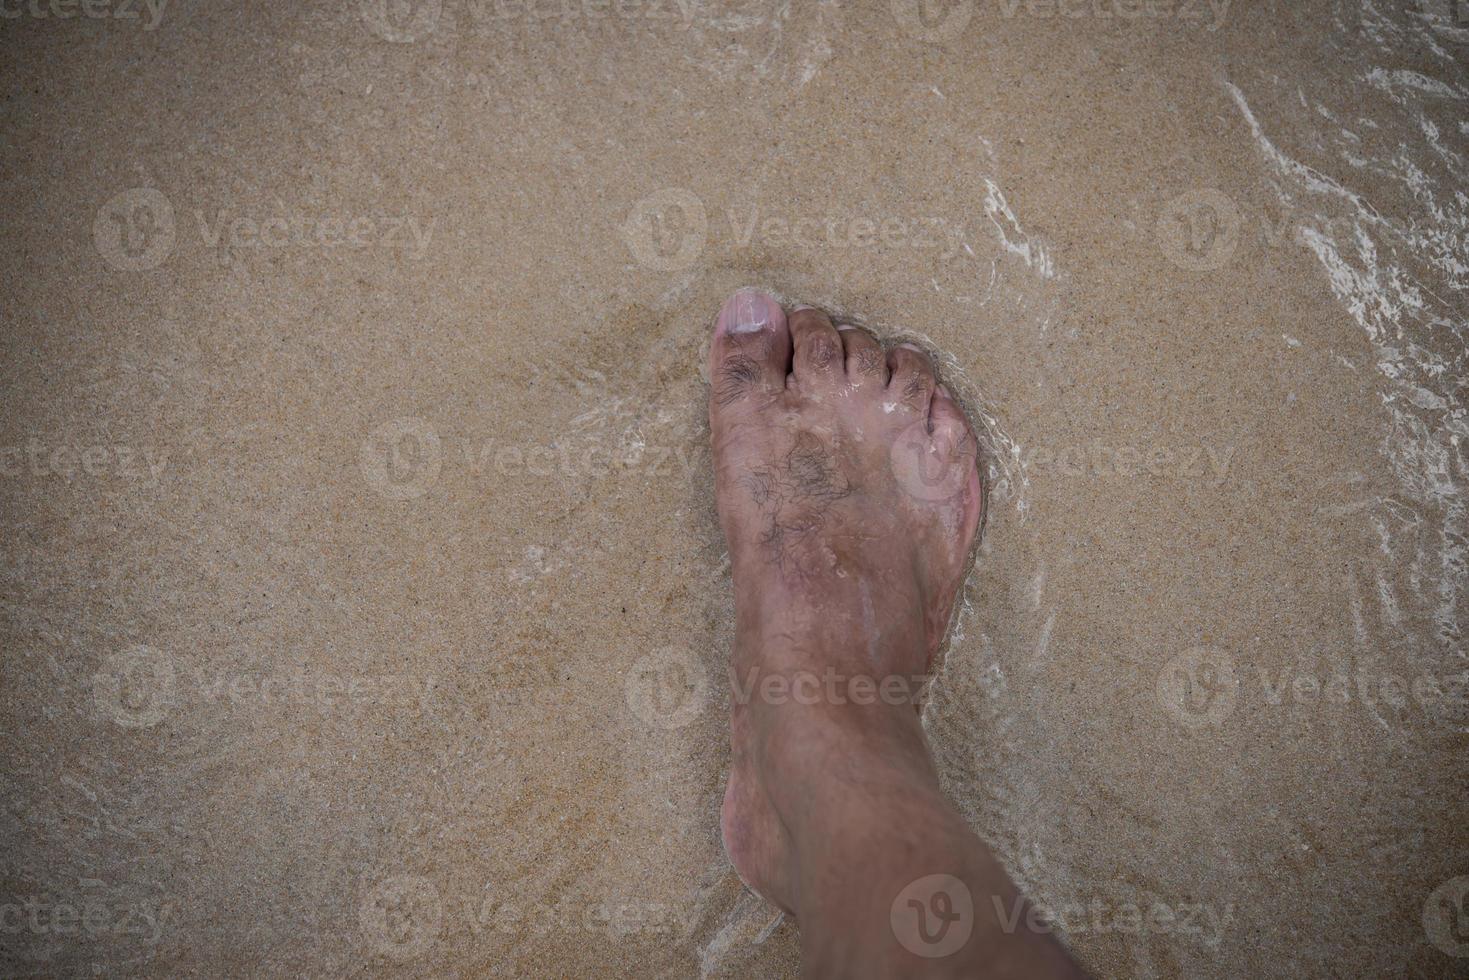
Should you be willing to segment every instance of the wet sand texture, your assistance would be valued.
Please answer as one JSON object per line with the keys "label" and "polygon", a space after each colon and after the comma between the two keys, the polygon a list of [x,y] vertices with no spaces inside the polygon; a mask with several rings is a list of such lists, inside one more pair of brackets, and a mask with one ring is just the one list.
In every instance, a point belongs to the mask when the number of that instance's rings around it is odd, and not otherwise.
{"label": "wet sand texture", "polygon": [[729,290],[752,283],[925,338],[952,357],[945,374],[993,423],[994,508],[951,651],[925,716],[947,789],[1088,966],[1107,977],[1466,976],[1465,440],[1468,24],[1451,1],[1152,4],[742,2],[698,7],[414,0],[411,4],[106,3],[85,8],[4,7],[0,431],[3,516],[3,972],[17,975],[790,976],[798,969],[796,930],[743,890],[722,854],[716,817],[728,760],[724,666],[732,631],[730,569],[712,512],[703,361],[708,323]]}

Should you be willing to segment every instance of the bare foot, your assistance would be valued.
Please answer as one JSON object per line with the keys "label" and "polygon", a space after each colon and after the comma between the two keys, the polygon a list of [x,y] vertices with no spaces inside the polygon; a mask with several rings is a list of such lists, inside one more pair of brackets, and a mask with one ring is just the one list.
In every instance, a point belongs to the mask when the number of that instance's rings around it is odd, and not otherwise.
{"label": "bare foot", "polygon": [[911,344],[887,350],[861,328],[833,325],[824,312],[800,306],[787,313],[767,294],[743,289],[728,300],[719,315],[710,351],[710,411],[718,511],[731,556],[737,613],[736,646],[731,660],[733,765],[722,811],[724,846],[743,881],[788,912],[798,905],[791,812],[799,803],[784,804],[772,774],[798,756],[843,752],[845,745],[891,727],[894,739],[918,738],[913,698],[944,637],[984,508],[976,439],[956,401],[937,382],[930,358]]}

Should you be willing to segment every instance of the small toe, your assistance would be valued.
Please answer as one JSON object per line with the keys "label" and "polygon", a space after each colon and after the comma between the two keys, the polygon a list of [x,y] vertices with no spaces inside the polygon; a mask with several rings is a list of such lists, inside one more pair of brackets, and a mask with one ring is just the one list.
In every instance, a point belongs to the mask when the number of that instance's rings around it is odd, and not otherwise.
{"label": "small toe", "polygon": [[929,409],[929,417],[935,432],[943,428],[953,427],[966,435],[970,434],[969,423],[965,414],[946,386],[936,384],[931,399]]}
{"label": "small toe", "polygon": [[753,393],[783,390],[791,359],[791,337],[784,309],[773,297],[758,290],[746,288],[736,292],[727,300],[719,313],[710,350],[711,398],[720,406],[730,405]]}
{"label": "small toe", "polygon": [[888,364],[891,374],[887,389],[901,403],[926,416],[935,386],[935,375],[932,363],[928,355],[919,348],[910,344],[901,344],[888,352]]}
{"label": "small toe", "polygon": [[871,384],[886,385],[888,380],[888,369],[880,344],[870,333],[856,326],[844,324],[836,327],[844,346],[846,371],[849,382],[859,385]]}
{"label": "small toe", "polygon": [[798,307],[790,313],[790,329],[794,353],[792,372],[798,383],[834,381],[844,373],[844,348],[841,338],[827,315],[822,311],[809,307]]}
{"label": "small toe", "polygon": [[981,455],[977,438],[963,409],[945,386],[937,384],[931,400],[929,419],[932,438],[938,451],[953,460],[952,464],[965,474],[962,481],[964,522],[963,534],[968,541],[983,519],[983,482],[980,469]]}

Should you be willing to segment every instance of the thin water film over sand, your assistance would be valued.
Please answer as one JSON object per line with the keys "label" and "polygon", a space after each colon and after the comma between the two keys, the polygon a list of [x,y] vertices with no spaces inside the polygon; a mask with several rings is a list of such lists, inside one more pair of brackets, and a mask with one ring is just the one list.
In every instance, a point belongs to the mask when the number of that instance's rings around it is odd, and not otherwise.
{"label": "thin water film over sand", "polygon": [[923,716],[947,791],[1077,957],[1103,977],[1459,975],[1469,968],[1464,447],[1469,318],[1469,12],[1451,0],[1278,3],[789,2],[525,4],[467,0],[280,5],[237,3],[5,7],[3,332],[4,828],[0,961],[13,974],[795,976],[797,929],[740,883],[720,845],[733,627],[730,564],[713,511],[705,362],[713,313],[737,286],[756,285],[941,351],[940,371],[983,431],[991,493],[987,528]]}

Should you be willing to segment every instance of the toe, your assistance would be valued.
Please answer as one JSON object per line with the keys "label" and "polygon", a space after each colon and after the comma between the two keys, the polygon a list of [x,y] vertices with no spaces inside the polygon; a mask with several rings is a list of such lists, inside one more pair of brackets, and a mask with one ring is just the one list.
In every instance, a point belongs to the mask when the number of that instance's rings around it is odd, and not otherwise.
{"label": "toe", "polygon": [[964,411],[945,386],[937,385],[931,400],[929,418],[933,441],[938,450],[953,461],[952,465],[963,472],[963,539],[968,542],[983,517],[982,479],[979,471],[980,453],[977,439]]}
{"label": "toe", "polygon": [[919,348],[910,344],[902,344],[889,351],[888,364],[891,374],[887,389],[897,401],[926,416],[935,385],[935,376],[931,359]]}
{"label": "toe", "polygon": [[790,315],[790,329],[794,351],[792,372],[798,383],[807,384],[834,381],[844,374],[844,350],[841,338],[825,313],[810,307],[796,307]]}
{"label": "toe", "polygon": [[711,396],[716,404],[723,406],[738,402],[753,393],[768,393],[783,389],[791,355],[791,338],[784,310],[774,298],[758,290],[746,288],[735,292],[725,303],[718,316],[710,351],[710,372]]}
{"label": "toe", "polygon": [[893,471],[901,488],[915,500],[927,505],[944,505],[950,515],[947,526],[957,534],[952,538],[966,549],[982,517],[983,500],[978,442],[964,412],[948,391],[940,386],[933,393],[929,413],[906,424],[891,446],[890,452]]}
{"label": "toe", "polygon": [[849,382],[860,385],[869,384],[886,385],[888,377],[886,362],[880,345],[875,338],[864,330],[853,325],[840,325],[837,329],[844,346],[846,371]]}
{"label": "toe", "polygon": [[936,434],[942,430],[949,430],[966,436],[970,434],[968,419],[945,385],[937,385],[934,389],[929,408],[929,415],[932,429]]}

